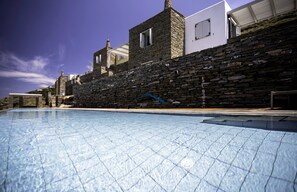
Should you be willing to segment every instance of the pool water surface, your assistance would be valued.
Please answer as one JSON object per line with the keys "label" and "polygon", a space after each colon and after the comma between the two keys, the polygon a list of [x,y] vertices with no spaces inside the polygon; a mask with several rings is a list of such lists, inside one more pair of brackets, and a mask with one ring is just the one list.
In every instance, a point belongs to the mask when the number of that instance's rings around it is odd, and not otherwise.
{"label": "pool water surface", "polygon": [[19,109],[0,113],[0,191],[12,192],[21,191],[142,191],[204,191],[277,191],[297,191],[297,133],[210,124],[201,122],[211,117],[143,114],[72,110]]}

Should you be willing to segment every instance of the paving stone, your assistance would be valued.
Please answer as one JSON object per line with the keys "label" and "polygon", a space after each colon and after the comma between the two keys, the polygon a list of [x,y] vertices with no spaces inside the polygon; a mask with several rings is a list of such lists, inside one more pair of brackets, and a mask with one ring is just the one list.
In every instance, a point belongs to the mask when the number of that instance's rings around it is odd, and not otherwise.
{"label": "paving stone", "polygon": [[206,180],[202,180],[199,185],[196,189],[195,192],[207,192],[205,191],[210,192],[216,192],[218,188],[214,186],[213,186],[205,181]]}
{"label": "paving stone", "polygon": [[153,192],[166,192],[166,190],[159,185],[157,185],[150,191]]}
{"label": "paving stone", "polygon": [[225,146],[225,144],[219,143],[213,143],[211,146],[204,154],[215,159],[221,154],[221,152]]}
{"label": "paving stone", "polygon": [[189,149],[183,148],[181,147],[179,148],[172,153],[167,159],[171,161],[176,164],[179,164],[182,159],[186,157],[189,152]]}
{"label": "paving stone", "polygon": [[265,191],[265,186],[269,178],[268,176],[261,175],[259,174],[249,173],[246,178],[244,182],[241,187],[240,191],[244,192],[248,192],[252,191],[255,192],[261,192]]}
{"label": "paving stone", "polygon": [[292,159],[297,159],[297,149],[296,145],[285,143],[281,143],[280,147],[278,151],[278,155],[284,156],[284,157]]}
{"label": "paving stone", "polygon": [[183,169],[178,167],[174,167],[172,170],[165,175],[161,177],[161,179],[157,181],[162,187],[163,188],[167,191],[173,191],[184,177],[186,176],[187,172]]}
{"label": "paving stone", "polygon": [[127,175],[124,176],[126,177],[123,177],[117,180],[117,181],[122,188],[126,191],[128,190],[138,183],[141,178],[145,176],[145,172],[140,168],[137,168],[131,172]]}
{"label": "paving stone", "polygon": [[257,151],[260,146],[262,142],[261,140],[253,140],[249,139],[244,145],[243,147],[247,149],[253,150]]}
{"label": "paving stone", "polygon": [[190,150],[186,157],[187,159],[191,159],[194,163],[198,161],[198,159],[199,161],[202,156],[202,154],[195,152],[197,151]]}
{"label": "paving stone", "polygon": [[232,164],[233,166],[241,168],[245,170],[249,170],[252,164],[254,158],[256,154],[256,151],[246,149],[242,148],[241,148],[237,155]]}
{"label": "paving stone", "polygon": [[151,191],[156,185],[155,181],[150,178],[152,177],[146,176],[145,176],[139,180],[129,191],[134,192]]}
{"label": "paving stone", "polygon": [[279,147],[280,143],[278,142],[264,140],[262,144],[259,149],[259,152],[268,153],[273,154],[271,155],[276,155],[277,153],[277,151]]}
{"label": "paving stone", "polygon": [[162,156],[156,155],[154,155],[152,156],[145,161],[145,162],[140,165],[141,168],[147,173],[149,173],[151,171],[161,163],[164,159]]}
{"label": "paving stone", "polygon": [[277,156],[274,164],[274,168],[272,173],[272,177],[283,179],[290,182],[294,182],[296,174],[297,174],[297,163],[295,159],[286,158],[285,156]]}
{"label": "paving stone", "polygon": [[240,188],[245,178],[248,173],[248,172],[238,168],[231,166],[224,177],[221,181],[221,183],[220,188],[225,191],[240,191]]}
{"label": "paving stone", "polygon": [[288,182],[283,180],[272,178],[270,178],[267,184],[266,190],[268,191],[275,192],[283,191],[290,192],[294,192],[294,187],[293,183]]}
{"label": "paving stone", "polygon": [[193,150],[195,150],[197,152],[201,154],[204,154],[210,147],[213,143],[212,141],[207,140],[203,140],[199,143],[194,147],[193,146]]}
{"label": "paving stone", "polygon": [[195,191],[196,187],[197,187],[201,180],[197,177],[189,173],[190,174],[187,174],[184,178],[183,177],[181,181],[175,189],[174,191],[178,192],[191,191]]}
{"label": "paving stone", "polygon": [[249,138],[245,137],[236,136],[236,137],[231,140],[233,141],[230,141],[229,145],[238,147],[242,147],[244,144],[248,139]]}
{"label": "paving stone", "polygon": [[229,165],[221,162],[217,160],[216,160],[212,166],[208,171],[208,172],[204,178],[205,182],[206,181],[210,184],[214,186],[219,186],[220,183],[227,171],[229,167]]}
{"label": "paving stone", "polygon": [[224,145],[226,145],[235,137],[232,135],[225,134],[221,136],[216,142],[220,143]]}
{"label": "paving stone", "polygon": [[273,168],[273,163],[276,157],[273,155],[266,153],[262,153],[258,152],[253,162],[252,163],[251,172],[264,175],[269,176],[271,175]]}
{"label": "paving stone", "polygon": [[265,139],[266,140],[277,142],[280,142],[285,134],[284,132],[275,132],[273,131],[269,133]]}
{"label": "paving stone", "polygon": [[282,141],[283,142],[291,144],[293,144],[297,145],[297,135],[296,134],[286,133]]}
{"label": "paving stone", "polygon": [[239,150],[239,148],[237,147],[232,146],[228,146],[226,147],[222,150],[220,155],[218,157],[219,160],[224,162],[228,164],[231,164],[234,159],[236,156]]}
{"label": "paving stone", "polygon": [[50,184],[50,186],[49,190],[58,191],[56,190],[61,191],[67,191],[67,190],[75,188],[82,185],[82,183],[80,181],[78,176],[76,175],[74,176],[57,181]]}
{"label": "paving stone", "polygon": [[197,176],[201,179],[205,176],[209,168],[211,167],[215,160],[212,158],[206,156],[202,156],[200,160],[196,162],[192,168],[191,170],[190,168],[190,172],[196,176]]}
{"label": "paving stone", "polygon": [[254,134],[255,134],[256,131],[251,129],[244,129],[241,133],[237,134],[239,135],[237,136],[249,138],[250,137]]}

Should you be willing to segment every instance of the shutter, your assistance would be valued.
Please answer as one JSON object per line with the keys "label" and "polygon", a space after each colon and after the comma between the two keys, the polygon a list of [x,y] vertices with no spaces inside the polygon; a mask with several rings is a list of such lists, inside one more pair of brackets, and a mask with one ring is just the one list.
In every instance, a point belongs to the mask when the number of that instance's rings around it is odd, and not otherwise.
{"label": "shutter", "polygon": [[144,46],[144,42],[143,35],[144,34],[140,33],[140,47],[143,48]]}
{"label": "shutter", "polygon": [[153,43],[152,29],[151,27],[149,30],[149,44],[152,45]]}

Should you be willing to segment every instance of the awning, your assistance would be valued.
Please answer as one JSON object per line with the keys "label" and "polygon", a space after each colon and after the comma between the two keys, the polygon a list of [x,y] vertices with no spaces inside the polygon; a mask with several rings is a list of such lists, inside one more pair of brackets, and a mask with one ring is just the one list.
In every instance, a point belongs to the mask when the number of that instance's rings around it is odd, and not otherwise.
{"label": "awning", "polygon": [[124,44],[114,49],[112,49],[108,50],[107,66],[109,69],[110,65],[111,54],[115,55],[119,55],[124,57],[127,58],[129,57],[129,44],[127,43],[125,44]]}
{"label": "awning", "polygon": [[120,46],[114,49],[112,49],[107,52],[112,53],[113,53],[117,55],[122,55],[120,56],[128,57],[129,55],[129,44],[127,43],[125,44]]}
{"label": "awning", "polygon": [[228,14],[235,22],[239,27],[244,27],[275,16],[281,14],[295,10],[297,5],[297,0],[256,0],[252,2],[232,10],[228,12]]}

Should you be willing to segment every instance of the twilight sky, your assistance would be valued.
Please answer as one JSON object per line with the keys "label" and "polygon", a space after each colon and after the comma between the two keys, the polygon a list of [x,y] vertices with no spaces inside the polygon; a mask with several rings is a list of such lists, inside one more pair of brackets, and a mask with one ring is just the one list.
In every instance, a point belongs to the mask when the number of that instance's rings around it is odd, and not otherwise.
{"label": "twilight sky", "polygon": [[[16,0],[0,0],[0,98],[7,96],[9,92],[27,92],[42,87],[52,85],[63,69],[66,75],[73,74],[82,74],[90,70],[90,64],[92,60],[92,54],[105,46],[106,38],[110,39],[112,47],[116,47],[128,42],[128,30],[162,11],[164,7],[164,0],[28,0],[24,1]],[[221,0],[173,0],[173,7],[185,16],[188,16],[220,1]],[[252,1],[253,0],[227,0],[232,9]]]}

